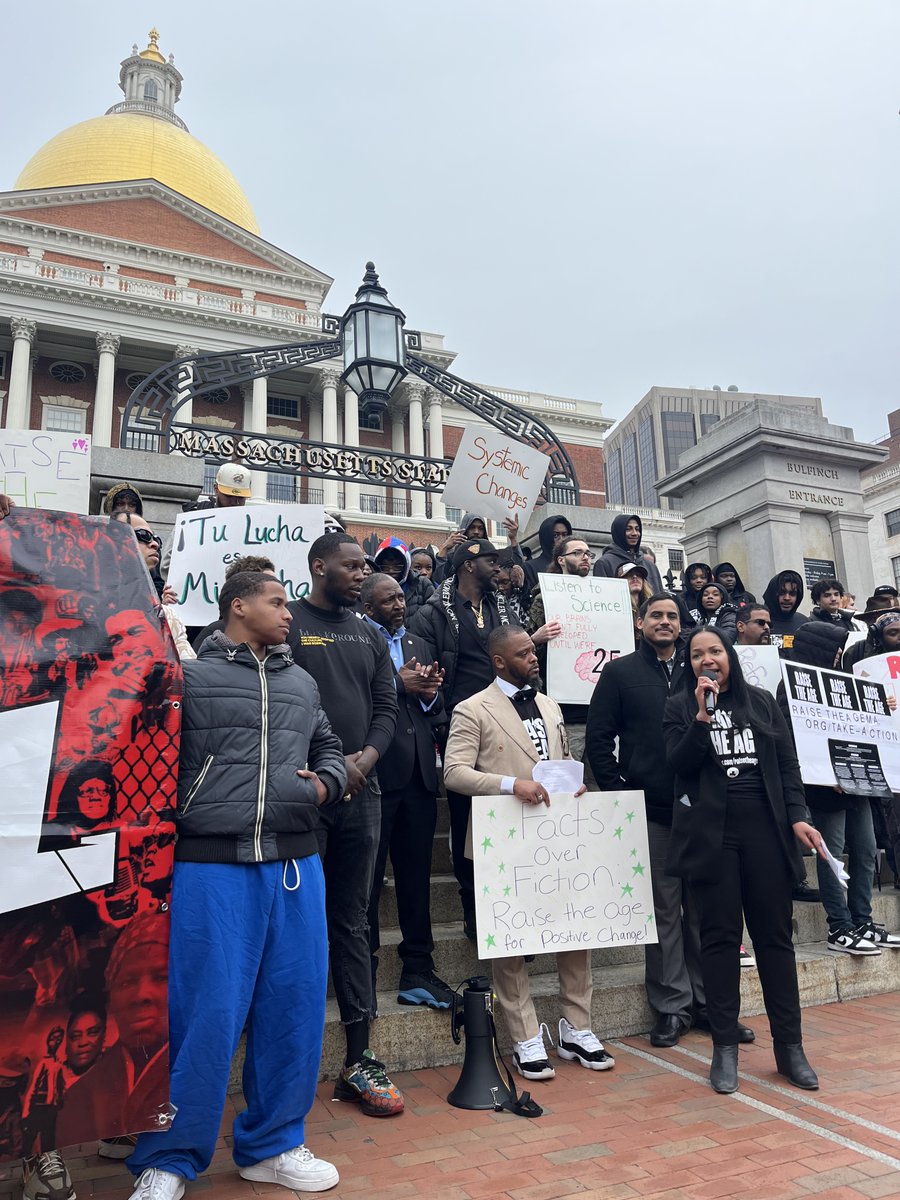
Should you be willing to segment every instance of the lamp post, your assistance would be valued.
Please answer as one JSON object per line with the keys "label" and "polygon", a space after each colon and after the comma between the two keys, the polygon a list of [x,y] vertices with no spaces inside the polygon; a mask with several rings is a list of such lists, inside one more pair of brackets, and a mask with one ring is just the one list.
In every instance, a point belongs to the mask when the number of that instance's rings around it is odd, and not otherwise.
{"label": "lamp post", "polygon": [[396,386],[407,373],[403,332],[406,316],[389,302],[385,288],[381,286],[373,262],[368,261],[363,281],[356,293],[355,302],[348,308],[341,321],[344,368],[341,378],[358,396],[362,418],[383,414],[388,409],[390,396]]}

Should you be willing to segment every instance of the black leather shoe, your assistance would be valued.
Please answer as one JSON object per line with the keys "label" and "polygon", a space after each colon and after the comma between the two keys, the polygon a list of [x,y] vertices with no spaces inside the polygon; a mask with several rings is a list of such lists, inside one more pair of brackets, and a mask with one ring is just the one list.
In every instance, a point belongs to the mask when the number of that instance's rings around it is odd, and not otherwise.
{"label": "black leather shoe", "polygon": [[651,1045],[658,1047],[671,1047],[676,1045],[680,1038],[690,1027],[689,1022],[676,1014],[659,1014],[650,1034]]}
{"label": "black leather shoe", "polygon": [[714,1044],[709,1076],[711,1085],[716,1092],[722,1094],[728,1094],[738,1090],[738,1048],[737,1044],[723,1046]]}
{"label": "black leather shoe", "polygon": [[813,887],[805,881],[793,885],[792,891],[792,899],[795,901],[808,902],[821,902],[821,895],[819,889]]}
{"label": "black leather shoe", "polygon": [[[707,1009],[694,1009],[692,1016],[692,1028],[702,1032],[711,1033]],[[749,1027],[738,1022],[737,1027],[739,1044],[749,1044],[755,1041],[755,1032]]]}
{"label": "black leather shoe", "polygon": [[773,1047],[778,1073],[784,1076],[794,1085],[805,1090],[818,1090],[819,1084],[817,1076],[807,1060],[801,1043],[791,1044],[782,1043],[775,1041]]}

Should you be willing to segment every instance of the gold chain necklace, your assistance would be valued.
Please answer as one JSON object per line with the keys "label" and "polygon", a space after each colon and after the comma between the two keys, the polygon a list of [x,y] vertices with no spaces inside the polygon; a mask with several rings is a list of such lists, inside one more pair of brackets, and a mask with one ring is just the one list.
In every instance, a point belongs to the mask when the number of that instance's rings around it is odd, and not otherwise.
{"label": "gold chain necklace", "polygon": [[473,605],[473,611],[476,620],[476,624],[479,629],[484,629],[483,602],[483,596],[476,611]]}

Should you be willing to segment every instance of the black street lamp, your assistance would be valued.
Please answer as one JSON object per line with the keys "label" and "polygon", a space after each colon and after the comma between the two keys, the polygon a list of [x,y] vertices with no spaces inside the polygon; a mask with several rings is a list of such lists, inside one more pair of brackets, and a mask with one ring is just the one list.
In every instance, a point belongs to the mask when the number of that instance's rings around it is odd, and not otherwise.
{"label": "black street lamp", "polygon": [[385,288],[381,286],[372,261],[366,263],[366,272],[363,282],[357,291],[355,302],[348,308],[341,321],[344,368],[341,378],[359,397],[361,414],[364,419],[380,415],[388,409],[390,396],[394,388],[406,374],[404,336],[405,314],[389,302]]}

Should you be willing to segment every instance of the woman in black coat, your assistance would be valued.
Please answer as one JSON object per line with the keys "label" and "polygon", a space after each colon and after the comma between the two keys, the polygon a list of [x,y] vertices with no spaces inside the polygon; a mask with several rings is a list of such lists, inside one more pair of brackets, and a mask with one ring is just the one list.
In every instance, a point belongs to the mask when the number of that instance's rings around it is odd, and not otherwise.
{"label": "woman in black coat", "polygon": [[745,682],[735,650],[720,630],[698,627],[687,641],[684,673],[678,690],[667,702],[663,726],[668,761],[677,776],[668,872],[689,880],[700,914],[701,962],[714,1047],[709,1079],[717,1093],[737,1090],[738,1020],[740,1000],[740,947],[745,916],[758,967],[779,1072],[797,1086],[815,1090],[819,1083],[802,1050],[799,995],[792,937],[792,884],[805,876],[799,844],[821,851],[821,837],[810,823],[792,738],[773,696]]}

